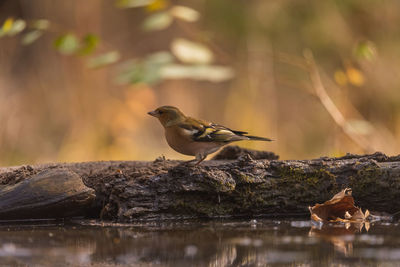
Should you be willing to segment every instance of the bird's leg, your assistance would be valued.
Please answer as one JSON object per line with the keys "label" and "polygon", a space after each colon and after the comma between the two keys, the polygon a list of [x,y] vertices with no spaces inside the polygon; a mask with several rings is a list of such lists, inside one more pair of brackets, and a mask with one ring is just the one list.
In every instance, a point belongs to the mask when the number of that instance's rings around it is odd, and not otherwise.
{"label": "bird's leg", "polygon": [[179,164],[180,165],[191,165],[191,163],[193,163],[199,160],[198,159],[197,156],[195,159],[187,161],[185,161]]}
{"label": "bird's leg", "polygon": [[195,165],[196,166],[198,166],[202,161],[206,159],[207,155],[198,154],[200,155],[196,155],[196,160],[198,160]]}
{"label": "bird's leg", "polygon": [[198,160],[196,157],[195,159],[187,161],[184,161],[183,164],[189,164]]}
{"label": "bird's leg", "polygon": [[207,156],[207,155],[198,154],[195,159],[183,162],[182,164],[187,165],[191,165],[191,163],[196,162],[194,165],[194,166],[198,166]]}

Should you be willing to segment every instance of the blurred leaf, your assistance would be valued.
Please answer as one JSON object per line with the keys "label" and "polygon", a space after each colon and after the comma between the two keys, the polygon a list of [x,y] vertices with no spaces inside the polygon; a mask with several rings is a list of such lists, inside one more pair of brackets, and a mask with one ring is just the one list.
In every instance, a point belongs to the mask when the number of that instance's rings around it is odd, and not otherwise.
{"label": "blurred leaf", "polygon": [[33,20],[32,27],[39,30],[45,30],[49,28],[50,26],[50,22],[47,20],[43,19],[39,19],[34,21]]}
{"label": "blurred leaf", "polygon": [[169,3],[165,0],[155,0],[145,8],[149,11],[152,12],[159,10],[164,9],[165,9],[168,4]]}
{"label": "blurred leaf", "polygon": [[200,16],[199,12],[191,8],[183,6],[175,6],[170,9],[170,14],[176,18],[190,22],[193,22],[198,20]]}
{"label": "blurred leaf", "polygon": [[148,57],[141,61],[137,60],[133,60],[124,65],[122,71],[115,81],[119,84],[133,84],[140,83],[153,84],[158,82],[162,78],[160,74],[162,67],[169,63],[173,62],[173,56],[168,52],[158,52],[148,56]]}
{"label": "blurred leaf", "polygon": [[162,67],[168,64],[173,62],[173,56],[168,52],[157,52],[147,57],[143,64],[143,68],[145,72],[145,73],[143,81],[144,82],[151,84],[157,82],[161,79],[161,75],[160,74]]}
{"label": "blurred leaf", "polygon": [[156,0],[117,0],[115,3],[117,7],[122,8],[133,8],[147,6],[153,3]]}
{"label": "blurred leaf", "polygon": [[3,24],[1,30],[1,34],[0,32],[1,36],[2,36],[8,33],[12,27],[14,22],[14,19],[10,17],[11,18],[7,18]]}
{"label": "blurred leaf", "polygon": [[234,72],[231,68],[223,66],[203,65],[190,65],[192,66],[177,64],[169,64],[161,69],[161,77],[165,79],[188,79],[186,78],[197,80],[204,80],[212,82],[220,82],[228,80],[234,78]]}
{"label": "blurred leaf", "polygon": [[120,55],[118,51],[112,51],[100,55],[93,58],[89,59],[88,63],[88,67],[91,68],[99,68],[116,62],[120,59]]}
{"label": "blurred leaf", "polygon": [[143,29],[147,31],[163,30],[164,29],[170,26],[173,20],[172,16],[167,12],[161,12],[149,16],[144,20],[143,25]]}
{"label": "blurred leaf", "polygon": [[118,75],[115,81],[118,84],[124,84],[135,83],[139,82],[142,78],[140,77],[143,77],[143,72],[142,68],[140,64],[137,60],[132,60],[126,63],[125,63],[123,67],[121,72]]}
{"label": "blurred leaf", "polygon": [[171,51],[178,59],[184,63],[199,64],[208,64],[212,62],[214,58],[213,54],[209,48],[202,44],[197,43],[181,38],[177,38],[172,41],[171,46]]}
{"label": "blurred leaf", "polygon": [[99,37],[93,34],[87,34],[83,39],[83,45],[80,50],[80,52],[82,55],[86,55],[92,53],[96,48],[99,41]]}
{"label": "blurred leaf", "polygon": [[12,27],[8,30],[7,34],[11,36],[15,35],[21,32],[25,29],[26,25],[26,22],[24,20],[18,19],[12,24]]}
{"label": "blurred leaf", "polygon": [[347,76],[344,72],[343,70],[336,70],[334,74],[334,79],[337,84],[341,86],[343,86],[347,85],[348,81]]}
{"label": "blurred leaf", "polygon": [[355,120],[348,120],[346,126],[347,130],[349,130],[358,134],[365,135],[371,134],[373,130],[373,126],[368,121],[362,120],[357,120],[353,119]]}
{"label": "blurred leaf", "polygon": [[346,71],[347,77],[349,81],[352,85],[358,86],[362,86],[364,84],[365,80],[363,73],[359,70],[353,67],[348,67]]}
{"label": "blurred leaf", "polygon": [[41,37],[43,33],[41,30],[34,30],[32,31],[27,33],[23,36],[22,41],[21,41],[23,45],[27,45],[31,44]]}
{"label": "blurred leaf", "polygon": [[148,56],[145,62],[146,62],[149,64],[164,65],[173,62],[173,57],[170,53],[165,51],[160,51],[162,52],[157,52],[152,54]]}
{"label": "blurred leaf", "polygon": [[80,44],[78,39],[75,34],[69,33],[67,34],[65,34],[59,37],[55,40],[54,45],[59,52],[68,55],[77,52],[80,47]]}
{"label": "blurred leaf", "polygon": [[26,23],[24,20],[18,19],[14,21],[14,19],[12,18],[8,18],[3,24],[3,25],[0,31],[0,37],[5,35],[12,36],[13,36],[21,32],[25,29],[26,25]]}
{"label": "blurred leaf", "polygon": [[370,41],[362,41],[357,44],[355,48],[354,53],[358,59],[366,59],[370,61],[374,60],[376,57],[377,52],[376,50],[376,46]]}

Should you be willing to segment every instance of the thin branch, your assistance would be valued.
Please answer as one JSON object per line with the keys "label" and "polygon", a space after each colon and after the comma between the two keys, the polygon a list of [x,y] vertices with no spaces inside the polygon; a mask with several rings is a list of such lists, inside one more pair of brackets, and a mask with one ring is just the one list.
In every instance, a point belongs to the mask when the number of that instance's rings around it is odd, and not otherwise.
{"label": "thin branch", "polygon": [[306,59],[306,63],[308,67],[308,71],[310,76],[311,82],[317,96],[320,100],[322,104],[336,123],[343,131],[346,135],[350,138],[366,152],[371,152],[376,150],[371,146],[369,141],[363,136],[357,133],[357,130],[350,124],[348,122],[329,96],[322,82],[318,69],[311,51],[307,49],[304,53],[304,58]]}

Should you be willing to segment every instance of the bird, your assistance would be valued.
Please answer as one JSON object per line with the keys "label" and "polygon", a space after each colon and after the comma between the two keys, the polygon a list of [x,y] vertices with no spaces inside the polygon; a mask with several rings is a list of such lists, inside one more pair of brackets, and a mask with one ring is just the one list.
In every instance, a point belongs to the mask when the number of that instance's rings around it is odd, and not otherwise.
{"label": "bird", "polygon": [[187,116],[176,107],[172,106],[162,106],[152,111],[148,112],[148,114],[158,119],[164,128],[166,141],[172,149],[184,155],[195,156],[195,159],[186,162],[188,163],[196,161],[195,166],[199,165],[210,154],[217,151],[222,147],[232,142],[246,140],[269,141],[273,141],[272,139],[249,135],[248,132],[233,130],[225,126]]}

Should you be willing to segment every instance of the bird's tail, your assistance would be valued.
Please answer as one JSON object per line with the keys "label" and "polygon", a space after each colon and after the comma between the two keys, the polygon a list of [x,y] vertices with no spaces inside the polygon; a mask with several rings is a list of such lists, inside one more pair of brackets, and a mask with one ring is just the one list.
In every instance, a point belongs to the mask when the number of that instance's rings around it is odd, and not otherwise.
{"label": "bird's tail", "polygon": [[245,137],[249,138],[251,140],[266,141],[274,141],[274,140],[267,138],[255,136],[245,135]]}

